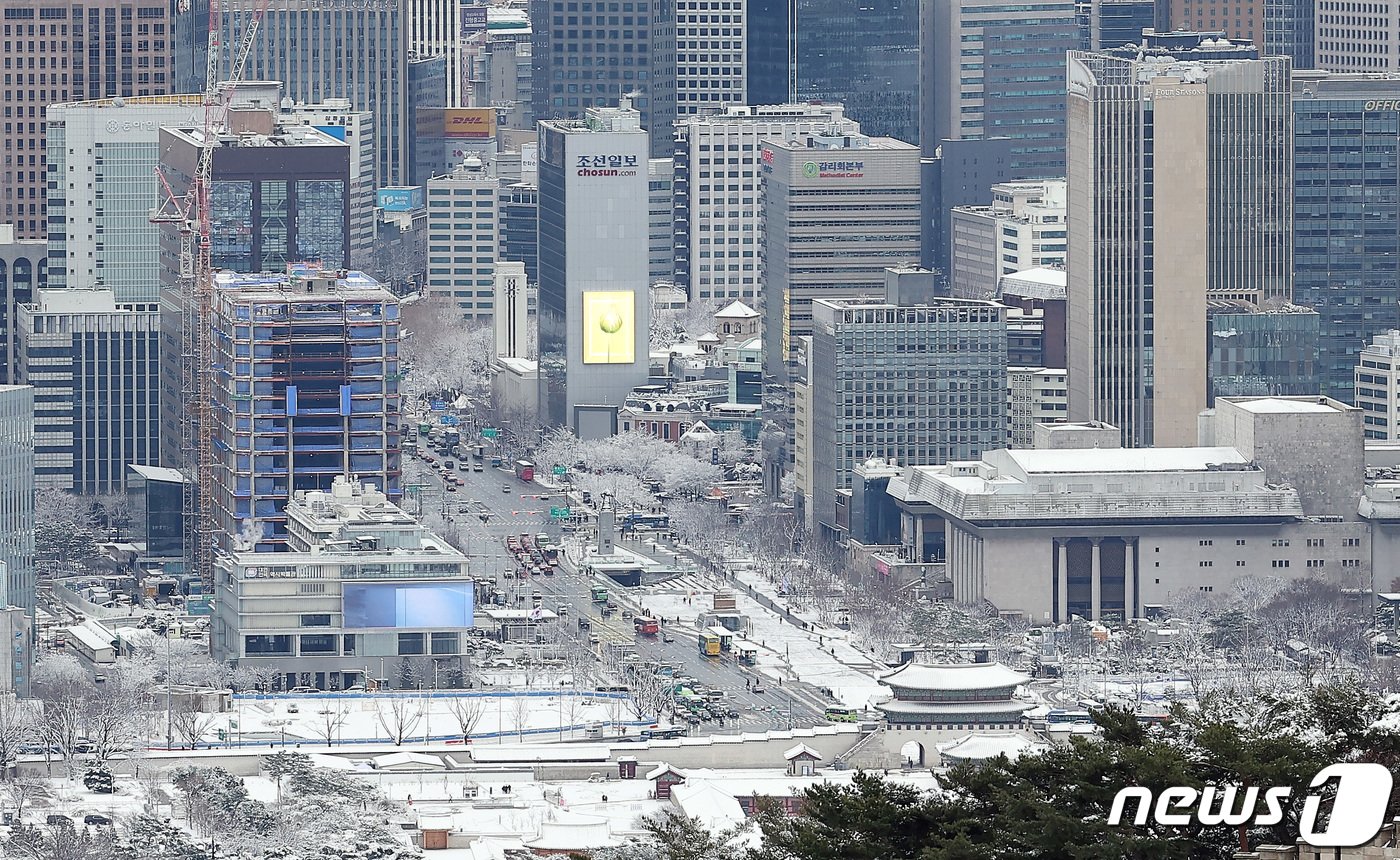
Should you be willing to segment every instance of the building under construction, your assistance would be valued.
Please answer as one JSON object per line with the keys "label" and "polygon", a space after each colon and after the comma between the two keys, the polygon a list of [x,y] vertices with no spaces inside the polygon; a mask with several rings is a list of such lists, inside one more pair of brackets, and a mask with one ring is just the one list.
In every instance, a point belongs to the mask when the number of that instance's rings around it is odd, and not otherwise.
{"label": "building under construction", "polygon": [[216,544],[222,550],[280,551],[286,548],[285,504],[297,491],[330,490],[335,478],[355,476],[397,502],[401,494],[398,300],[374,279],[359,272],[326,270],[310,265],[292,265],[285,274],[240,274],[219,271],[213,275],[211,412],[213,463],[210,503]]}

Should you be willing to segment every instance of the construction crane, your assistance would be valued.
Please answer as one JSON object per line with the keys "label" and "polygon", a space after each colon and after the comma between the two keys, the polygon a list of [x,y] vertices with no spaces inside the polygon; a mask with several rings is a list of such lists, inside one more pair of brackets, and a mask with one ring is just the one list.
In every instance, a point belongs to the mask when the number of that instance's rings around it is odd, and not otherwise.
{"label": "construction crane", "polygon": [[216,528],[212,502],[214,467],[212,412],[214,355],[209,334],[212,327],[213,283],[211,259],[211,225],[209,199],[213,159],[218,134],[224,129],[233,86],[242,80],[262,19],[271,0],[253,0],[244,33],[231,58],[230,73],[220,81],[224,4],[219,0],[209,0],[208,43],[203,125],[197,164],[188,189],[178,196],[158,168],[156,174],[165,196],[150,218],[153,223],[174,225],[180,235],[179,291],[181,303],[180,364],[181,400],[185,408],[180,417],[181,451],[185,476],[183,487],[184,540],[186,571],[199,574],[208,595],[212,590]]}

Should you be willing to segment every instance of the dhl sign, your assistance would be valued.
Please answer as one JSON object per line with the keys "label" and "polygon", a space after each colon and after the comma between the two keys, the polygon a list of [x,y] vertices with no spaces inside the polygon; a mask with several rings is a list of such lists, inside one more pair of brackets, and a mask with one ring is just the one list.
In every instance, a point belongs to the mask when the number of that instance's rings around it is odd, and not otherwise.
{"label": "dhl sign", "polygon": [[496,111],[492,108],[453,108],[444,110],[444,136],[451,138],[462,138],[485,139],[494,137],[496,133]]}

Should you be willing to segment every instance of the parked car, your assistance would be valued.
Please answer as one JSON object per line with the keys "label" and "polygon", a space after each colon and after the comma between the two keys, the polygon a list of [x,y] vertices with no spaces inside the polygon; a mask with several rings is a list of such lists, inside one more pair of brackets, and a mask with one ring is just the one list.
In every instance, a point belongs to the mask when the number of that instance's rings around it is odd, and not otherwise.
{"label": "parked car", "polygon": [[113,823],[109,817],[97,814],[86,814],[83,820],[85,825],[109,826]]}
{"label": "parked car", "polygon": [[49,814],[46,819],[46,824],[51,825],[63,825],[72,826],[72,819],[65,815],[59,814]]}
{"label": "parked car", "polygon": [[295,694],[316,694],[320,692],[317,688],[309,686],[298,686],[292,688],[288,693]]}

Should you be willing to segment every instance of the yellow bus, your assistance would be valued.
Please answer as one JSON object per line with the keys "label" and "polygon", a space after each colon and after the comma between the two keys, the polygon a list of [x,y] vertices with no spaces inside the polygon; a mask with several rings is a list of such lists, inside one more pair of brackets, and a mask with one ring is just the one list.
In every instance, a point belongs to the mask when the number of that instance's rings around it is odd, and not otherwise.
{"label": "yellow bus", "polygon": [[699,633],[698,642],[700,655],[710,657],[719,656],[721,653],[721,642],[720,637],[712,633],[706,632]]}

